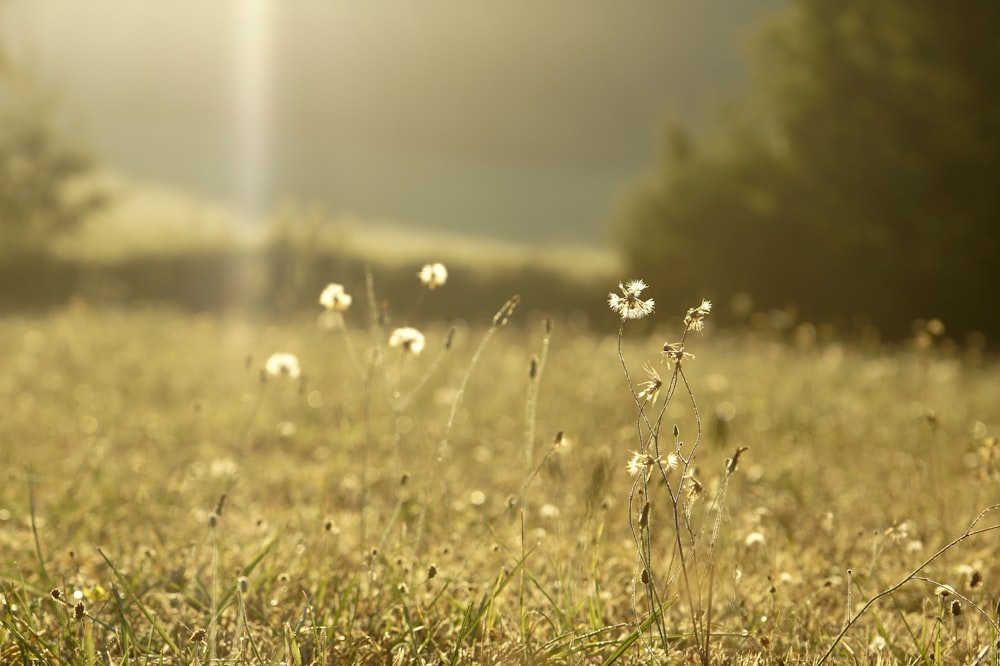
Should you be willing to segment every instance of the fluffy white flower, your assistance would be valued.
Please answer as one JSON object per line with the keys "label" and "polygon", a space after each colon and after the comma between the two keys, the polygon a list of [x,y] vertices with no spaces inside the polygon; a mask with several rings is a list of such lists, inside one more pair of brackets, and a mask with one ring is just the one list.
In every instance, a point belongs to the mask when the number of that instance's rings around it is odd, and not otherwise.
{"label": "fluffy white flower", "polygon": [[399,347],[404,351],[414,355],[419,355],[425,346],[425,339],[423,334],[417,329],[410,327],[396,328],[392,333],[389,340],[389,345],[393,347]]}
{"label": "fluffy white flower", "polygon": [[447,280],[448,274],[446,267],[442,263],[425,264],[418,274],[420,282],[432,290],[445,284]]}
{"label": "fluffy white flower", "polygon": [[613,293],[609,294],[608,302],[611,309],[618,313],[622,319],[639,319],[652,313],[654,308],[654,299],[645,300],[638,298],[647,286],[642,280],[632,280],[626,283],[619,283],[619,288],[621,295]]}
{"label": "fluffy white flower", "polygon": [[342,312],[347,310],[350,306],[352,302],[352,297],[345,292],[343,285],[335,283],[331,283],[326,286],[319,298],[319,302],[328,310]]}
{"label": "fluffy white flower", "polygon": [[300,376],[301,372],[299,361],[293,354],[287,353],[273,353],[267,360],[265,364],[265,371],[267,375],[274,377],[286,377],[290,379],[296,379]]}

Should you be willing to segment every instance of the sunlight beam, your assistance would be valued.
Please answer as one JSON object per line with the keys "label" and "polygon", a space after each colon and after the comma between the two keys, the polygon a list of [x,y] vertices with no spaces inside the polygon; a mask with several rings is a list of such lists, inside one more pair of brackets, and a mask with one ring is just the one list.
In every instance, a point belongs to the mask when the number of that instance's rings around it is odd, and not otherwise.
{"label": "sunlight beam", "polygon": [[268,203],[272,133],[272,98],[274,37],[273,32],[273,0],[236,0],[235,41],[235,154],[237,211],[243,224],[250,228],[257,227],[266,213]]}

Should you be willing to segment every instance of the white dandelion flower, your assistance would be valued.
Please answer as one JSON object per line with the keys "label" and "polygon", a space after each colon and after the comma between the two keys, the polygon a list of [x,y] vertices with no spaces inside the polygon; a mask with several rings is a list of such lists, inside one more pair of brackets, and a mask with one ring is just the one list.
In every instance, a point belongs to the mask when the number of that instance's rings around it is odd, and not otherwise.
{"label": "white dandelion flower", "polygon": [[415,356],[420,354],[425,345],[425,339],[423,334],[417,329],[410,327],[402,327],[394,330],[390,336],[389,343],[390,347],[399,347],[405,352],[409,353]]}
{"label": "white dandelion flower", "polygon": [[332,283],[326,286],[319,298],[319,303],[323,305],[327,310],[341,312],[346,311],[350,306],[352,302],[352,297],[346,293],[342,284]]}
{"label": "white dandelion flower", "polygon": [[425,264],[418,274],[420,280],[423,285],[432,290],[445,284],[447,280],[448,274],[446,267],[440,263]]}
{"label": "white dandelion flower", "polygon": [[622,319],[639,319],[652,313],[654,309],[654,299],[644,300],[640,298],[641,292],[648,287],[642,280],[632,280],[626,283],[618,283],[621,294],[609,293],[608,303],[611,309],[619,314]]}
{"label": "white dandelion flower", "polygon": [[288,353],[273,353],[267,360],[265,364],[265,371],[268,376],[275,377],[285,377],[289,379],[296,379],[300,376],[301,372],[299,361],[295,355]]}

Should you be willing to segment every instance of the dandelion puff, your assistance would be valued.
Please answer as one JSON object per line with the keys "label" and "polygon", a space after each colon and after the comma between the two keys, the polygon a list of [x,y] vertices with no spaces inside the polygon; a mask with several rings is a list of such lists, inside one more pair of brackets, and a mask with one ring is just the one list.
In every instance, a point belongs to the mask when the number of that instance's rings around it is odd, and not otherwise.
{"label": "dandelion puff", "polygon": [[650,454],[637,451],[634,451],[632,456],[627,464],[627,471],[632,476],[637,476],[641,473],[648,474],[650,468],[656,461]]}
{"label": "dandelion puff", "polygon": [[319,303],[325,307],[328,311],[343,312],[348,310],[352,302],[352,297],[346,292],[342,284],[332,283],[326,286],[319,297]]}
{"label": "dandelion puff", "polygon": [[632,280],[626,283],[619,283],[620,294],[610,293],[608,300],[609,307],[618,314],[623,320],[632,319],[639,319],[652,313],[654,309],[654,299],[644,300],[640,298],[641,292],[648,287],[642,280]]}
{"label": "dandelion puff", "polygon": [[956,594],[953,587],[945,584],[935,587],[934,594],[940,598],[943,599]]}
{"label": "dandelion puff", "polygon": [[666,459],[663,463],[663,467],[665,467],[668,471],[676,469],[679,466],[680,460],[679,456],[675,453],[670,453]]}
{"label": "dandelion puff", "polygon": [[648,457],[647,455],[635,450],[627,465],[627,470],[630,476],[636,476],[647,467],[645,462]]}
{"label": "dandelion puff", "polygon": [[702,303],[698,306],[694,308],[690,308],[687,312],[684,321],[685,326],[687,330],[692,330],[702,332],[704,327],[704,320],[711,311],[712,306],[711,301],[703,299]]}
{"label": "dandelion puff", "polygon": [[868,647],[869,652],[876,653],[884,651],[887,647],[887,640],[882,636],[880,635],[873,638]]}
{"label": "dandelion puff", "polygon": [[265,364],[265,374],[271,377],[283,377],[294,380],[300,376],[301,372],[299,361],[295,355],[288,353],[273,353],[267,360]]}
{"label": "dandelion puff", "polygon": [[447,281],[448,273],[446,267],[440,263],[425,264],[418,274],[418,276],[422,284],[431,290],[444,285]]}
{"label": "dandelion puff", "polygon": [[642,389],[637,396],[640,400],[647,401],[654,406],[660,394],[660,390],[663,384],[661,377],[656,370],[647,364],[643,364],[643,368],[649,379],[640,385]]}
{"label": "dandelion puff", "polygon": [[662,359],[669,363],[680,364],[686,358],[694,360],[695,356],[685,351],[682,343],[665,342],[662,349]]}
{"label": "dandelion puff", "polygon": [[402,327],[394,330],[390,336],[389,343],[390,347],[399,347],[405,352],[415,356],[420,354],[424,348],[425,344],[425,339],[423,334],[417,329],[410,327]]}

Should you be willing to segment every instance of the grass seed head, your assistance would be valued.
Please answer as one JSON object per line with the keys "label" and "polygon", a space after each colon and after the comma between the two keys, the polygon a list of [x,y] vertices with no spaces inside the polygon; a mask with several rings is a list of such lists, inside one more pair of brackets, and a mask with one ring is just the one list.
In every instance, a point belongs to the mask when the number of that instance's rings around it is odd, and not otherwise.
{"label": "grass seed head", "polygon": [[971,572],[968,583],[968,587],[971,589],[975,589],[981,585],[983,581],[983,576],[980,570],[976,569]]}

